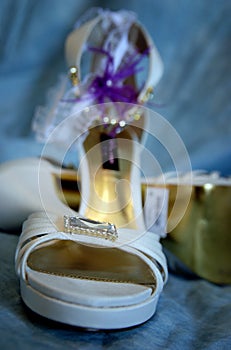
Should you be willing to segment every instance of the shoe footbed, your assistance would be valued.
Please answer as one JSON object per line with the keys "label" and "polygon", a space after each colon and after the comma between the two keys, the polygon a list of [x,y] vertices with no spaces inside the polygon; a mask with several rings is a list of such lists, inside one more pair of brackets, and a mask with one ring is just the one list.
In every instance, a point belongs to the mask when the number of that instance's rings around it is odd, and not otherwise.
{"label": "shoe footbed", "polygon": [[28,259],[28,266],[33,270],[40,272],[62,276],[92,280],[112,282],[129,283],[137,284],[150,287],[155,290],[156,282],[156,278],[149,266],[139,257],[135,255],[116,248],[97,248],[68,241],[57,241],[45,247],[41,247],[32,252]]}

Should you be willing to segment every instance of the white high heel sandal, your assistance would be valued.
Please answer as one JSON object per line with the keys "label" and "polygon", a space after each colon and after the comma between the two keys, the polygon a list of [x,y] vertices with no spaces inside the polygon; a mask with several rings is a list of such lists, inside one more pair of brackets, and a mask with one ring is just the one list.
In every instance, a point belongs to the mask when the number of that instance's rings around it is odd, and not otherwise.
{"label": "white high heel sandal", "polygon": [[160,294],[167,279],[167,269],[165,257],[162,250],[158,235],[148,232],[139,239],[134,240],[134,230],[124,229],[118,229],[118,237],[115,241],[101,237],[95,226],[95,235],[81,234],[77,227],[71,232],[65,232],[61,217],[57,215],[52,215],[53,222],[52,224],[45,213],[35,213],[25,222],[16,253],[16,264],[17,272],[20,277],[21,296],[27,306],[37,313],[50,319],[76,326],[100,329],[116,329],[134,326],[146,321],[154,314]]}
{"label": "white high heel sandal", "polygon": [[[81,169],[83,195],[87,193],[85,204],[80,207],[81,213],[89,219],[80,218],[77,213],[69,212],[67,208],[60,212],[63,208],[56,210],[55,201],[53,211],[33,213],[24,224],[16,253],[16,268],[20,281],[22,297],[27,306],[37,313],[50,319],[81,327],[101,329],[115,329],[129,327],[143,323],[154,314],[159,297],[167,278],[167,266],[158,235],[146,231],[142,216],[141,194],[131,191],[133,195],[127,192],[123,184],[116,200],[106,200],[106,208],[110,208],[110,201],[116,203],[112,210],[102,209],[102,199],[98,200],[96,192],[92,194],[94,187],[87,188],[92,181],[91,176],[92,172],[95,187],[107,189],[108,194],[113,193],[110,183],[114,186],[118,179],[130,181],[141,193],[139,176],[135,175],[125,153],[137,155],[133,133],[143,127],[148,119],[141,117],[138,122],[132,120],[131,127],[126,119],[122,129],[113,136],[102,131],[103,126],[96,123],[95,127],[89,130],[83,141],[84,153],[86,157]],[[71,33],[67,41],[67,55],[69,63],[79,66],[83,45],[87,38],[104,19],[106,15],[102,14]],[[132,23],[130,36],[138,32],[136,44],[142,40],[142,46],[149,49],[149,59],[159,61],[159,56],[150,38],[140,25]],[[97,154],[102,154],[102,143],[112,141],[117,144],[119,154],[113,158],[113,168],[108,167],[108,155],[103,161],[94,163]],[[137,103],[146,96],[151,83],[156,83],[162,68],[160,63],[158,75],[151,63],[149,69],[149,79],[139,95]],[[121,213],[120,201],[124,194],[129,198]],[[63,124],[65,128],[61,128],[53,136],[63,136],[62,132],[67,126]],[[118,229],[113,225],[97,221],[104,219],[117,225]],[[115,124],[109,117],[106,129]],[[76,114],[79,110],[79,105],[71,111]],[[114,15],[107,14],[109,22]],[[128,108],[134,112],[134,105]],[[107,138],[102,142],[101,135]],[[143,137],[138,133],[138,140]],[[70,128],[70,135],[74,131]]]}

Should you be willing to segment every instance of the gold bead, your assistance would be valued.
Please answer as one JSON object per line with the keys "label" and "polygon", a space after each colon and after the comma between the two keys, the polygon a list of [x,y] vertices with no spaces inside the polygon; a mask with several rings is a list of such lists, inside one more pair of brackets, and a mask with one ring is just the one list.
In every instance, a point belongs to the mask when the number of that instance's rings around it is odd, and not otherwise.
{"label": "gold bead", "polygon": [[78,72],[78,68],[75,66],[71,66],[69,69],[69,77],[71,81],[73,86],[75,86],[79,84]]}
{"label": "gold bead", "polygon": [[141,99],[141,103],[145,103],[146,102],[153,97],[153,91],[154,91],[153,87],[148,87],[142,100]]}

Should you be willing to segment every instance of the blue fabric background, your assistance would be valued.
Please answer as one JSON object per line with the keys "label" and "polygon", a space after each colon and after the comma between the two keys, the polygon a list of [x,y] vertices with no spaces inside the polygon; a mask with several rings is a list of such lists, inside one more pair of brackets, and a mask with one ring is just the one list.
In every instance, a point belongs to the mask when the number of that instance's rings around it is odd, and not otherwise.
{"label": "blue fabric background", "polygon": [[[58,75],[66,70],[64,55],[64,43],[75,22],[89,7],[98,6],[114,9],[126,8],[135,11],[152,36],[164,61],[165,69],[164,75],[155,92],[155,102],[166,105],[157,109],[174,127],[182,138],[187,148],[194,169],[218,170],[225,175],[231,175],[231,147],[230,99],[231,83],[230,74],[231,2],[227,0],[135,0],[125,1],[49,0],[0,0],[0,162],[23,157],[39,155],[42,148],[35,140],[31,132],[31,122],[36,106],[44,104],[48,89],[57,82]],[[90,333],[46,321],[26,310],[20,300],[18,282],[14,272],[14,263],[13,258],[18,236],[0,233],[0,272],[1,276],[0,291],[0,345],[1,349],[123,349],[220,349],[231,349],[231,311],[230,286],[222,287],[197,278],[189,280],[184,276],[177,276],[172,274],[159,302],[156,315],[144,325],[126,331]],[[168,159],[163,158],[161,166],[164,171],[169,169]],[[156,152],[155,145],[148,144],[152,152]]]}

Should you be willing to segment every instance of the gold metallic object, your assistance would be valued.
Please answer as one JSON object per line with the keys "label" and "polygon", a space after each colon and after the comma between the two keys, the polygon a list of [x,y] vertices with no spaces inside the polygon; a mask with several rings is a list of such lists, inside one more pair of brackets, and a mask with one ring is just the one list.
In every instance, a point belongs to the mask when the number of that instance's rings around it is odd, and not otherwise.
{"label": "gold metallic object", "polygon": [[71,66],[69,69],[69,77],[71,81],[73,86],[77,86],[79,84],[78,69],[76,66]]}
{"label": "gold metallic object", "polygon": [[153,87],[148,87],[143,98],[142,97],[141,103],[145,103],[146,102],[153,97],[153,93],[154,91]]}
{"label": "gold metallic object", "polygon": [[[190,202],[182,219],[178,225],[167,236],[162,242],[164,246],[174,254],[188,267],[194,272],[200,276],[212,282],[220,284],[227,284],[231,283],[231,233],[230,229],[231,223],[231,186],[214,185],[209,183],[198,186],[193,186]],[[169,212],[174,202],[174,194],[177,186],[171,185],[169,187],[170,191]]]}
{"label": "gold metallic object", "polygon": [[135,121],[136,121],[140,120],[141,116],[139,113],[136,113],[136,115],[135,113],[133,117]]}
{"label": "gold metallic object", "polygon": [[68,206],[76,211],[78,211],[80,202],[80,181],[77,175],[77,170],[72,170],[62,169],[61,173],[53,173],[54,184],[56,191],[58,197],[60,201],[68,205]]}

